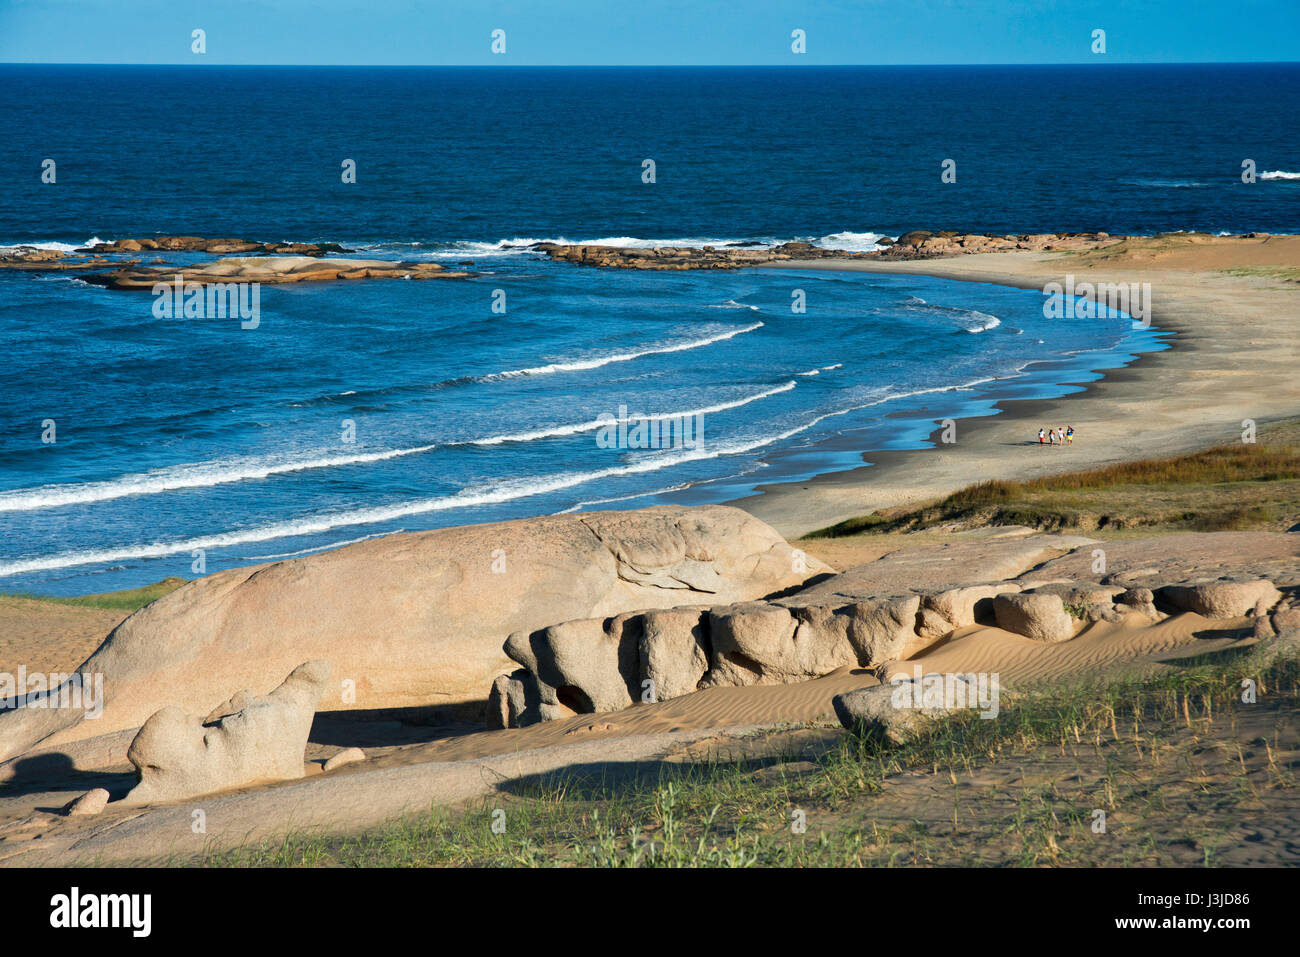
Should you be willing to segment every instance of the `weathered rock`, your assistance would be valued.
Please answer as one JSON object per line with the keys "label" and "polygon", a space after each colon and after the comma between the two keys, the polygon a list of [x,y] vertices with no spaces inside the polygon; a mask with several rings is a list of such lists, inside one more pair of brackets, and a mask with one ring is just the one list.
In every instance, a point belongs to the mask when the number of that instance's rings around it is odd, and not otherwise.
{"label": "weathered rock", "polygon": [[82,251],[102,254],[151,250],[201,252],[220,254],[254,252],[292,254],[302,256],[318,256],[351,251],[336,243],[303,243],[261,242],[230,238],[207,238],[192,236],[161,236],[150,238],[137,239],[131,238],[97,244]]}
{"label": "weathered rock", "polygon": [[259,782],[294,779],[304,776],[304,753],[318,701],[324,693],[330,673],[329,662],[314,660],[300,665],[274,691],[263,697],[240,695],[241,710],[226,714],[211,725],[173,705],[156,712],[141,728],[128,749],[128,758],[136,768],[139,782],[123,801],[129,806],[177,800]]}
{"label": "weathered rock", "polygon": [[340,751],[327,760],[323,766],[323,772],[330,772],[346,765],[366,761],[366,755],[364,750],[358,747],[349,747]]}
{"label": "weathered rock", "polygon": [[750,603],[711,610],[709,617],[709,629],[713,655],[706,684],[733,686],[780,683],[824,673],[838,666],[831,662],[846,659],[851,653],[846,641],[839,648],[833,637],[828,641],[822,635],[796,643],[799,623],[787,608],[765,603]]}
{"label": "weathered rock", "polygon": [[1288,606],[1275,609],[1271,616],[1271,622],[1275,632],[1280,633],[1300,628],[1300,607]]}
{"label": "weathered rock", "polygon": [[642,616],[639,655],[639,682],[649,681],[654,701],[663,701],[696,691],[709,666],[711,645],[709,639],[707,606],[697,606],[647,612]]}
{"label": "weathered rock", "polygon": [[554,688],[543,689],[535,676],[524,668],[499,676],[493,683],[487,706],[487,728],[493,730],[521,727],[548,720],[558,720],[576,713],[571,709],[559,704]]}
{"label": "weathered rock", "polygon": [[633,682],[639,670],[640,619],[633,613],[607,619],[589,619],[566,622],[531,633],[519,632],[510,635],[505,645],[506,654],[535,676],[540,684],[554,689],[557,699],[580,714],[619,710],[632,704],[636,689]]}
{"label": "weathered rock", "polygon": [[1142,587],[1126,589],[1115,598],[1115,602],[1137,607],[1154,604],[1154,594],[1151,589]]}
{"label": "weathered rock", "polygon": [[923,609],[931,609],[951,623],[953,629],[981,623],[991,623],[995,620],[992,599],[999,594],[1015,593],[1020,591],[1020,585],[1008,583],[998,584],[969,586],[948,589],[925,597],[922,602]]}
{"label": "weathered rock", "polygon": [[[880,598],[905,593],[924,593],[936,596],[953,591],[949,600],[930,605],[950,620],[969,625],[987,606],[982,602],[993,593],[1020,591],[1025,583],[1008,581],[1068,552],[1096,543],[1093,539],[1074,536],[1035,533],[1026,529],[979,529],[979,534],[959,533],[942,542],[904,547],[803,589],[788,599],[788,603],[841,605],[851,601]],[[973,609],[968,614],[962,607],[967,596],[973,599]],[[963,597],[962,590],[969,586],[981,589]],[[1051,577],[1074,580],[1085,575]]]}
{"label": "weathered rock", "polygon": [[103,788],[95,788],[85,793],[64,806],[63,813],[69,816],[92,816],[101,813],[107,806],[110,796],[108,791]]}
{"label": "weathered rock", "polygon": [[1219,581],[1196,583],[1185,585],[1168,585],[1160,589],[1160,597],[1178,610],[1194,612],[1208,618],[1217,619],[1241,617],[1254,612],[1257,607],[1270,608],[1281,598],[1281,592],[1269,581],[1261,579],[1253,581]]}
{"label": "weathered rock", "polygon": [[921,602],[920,595],[904,595],[856,602],[837,611],[837,618],[847,618],[847,637],[856,657],[856,663],[863,667],[872,667],[902,658],[926,643],[927,639],[918,636],[914,630]]}
{"label": "weathered rock", "polygon": [[[835,696],[832,703],[837,716],[843,726],[856,734],[891,744],[903,744],[924,734],[936,720],[960,711],[960,701],[978,702],[978,688],[964,676],[947,674],[924,675],[920,680],[910,679],[863,688]],[[952,698],[959,706],[925,705],[924,681],[951,683],[956,694]],[[922,707],[915,706],[918,699],[923,702]]]}
{"label": "weathered rock", "polygon": [[1154,594],[1151,589],[1142,587],[1128,589],[1115,597],[1115,606],[1118,613],[1136,612],[1153,621],[1158,621],[1166,617],[1163,613],[1158,610],[1154,602]]}
{"label": "weathered rock", "polygon": [[1083,608],[1096,604],[1109,604],[1126,591],[1125,587],[1118,585],[1103,585],[1087,581],[1067,581],[1034,585],[1033,592],[1040,594],[1055,594],[1059,596],[1066,607]]}
{"label": "weathered rock", "polygon": [[1001,594],[993,599],[994,609],[998,627],[1033,640],[1052,643],[1068,640],[1074,636],[1074,619],[1066,612],[1060,595],[1046,593]]}
{"label": "weathered rock", "polygon": [[916,633],[919,638],[931,641],[941,638],[955,630],[954,624],[932,608],[926,607],[923,603],[917,617]]}
{"label": "weathered rock", "polygon": [[1178,583],[1195,583],[1223,578],[1235,580],[1267,579],[1277,585],[1300,584],[1300,535],[1279,532],[1236,531],[1230,532],[1180,533],[1097,543],[1105,557],[1105,573],[1094,572],[1096,548],[1080,548],[1046,562],[1027,573],[1024,577],[1070,581],[1089,580],[1101,574],[1103,584],[1155,589],[1163,585]]}
{"label": "weathered rock", "polygon": [[207,286],[215,284],[253,283],[268,285],[359,279],[448,279],[469,277],[471,273],[451,271],[434,262],[407,263],[384,260],[326,259],[309,256],[225,257],[209,264],[146,266],[88,274],[83,277],[86,282],[116,290],[152,291],[156,285],[180,282],[187,286]]}
{"label": "weathered rock", "polygon": [[[22,709],[0,713],[0,760],[19,754],[61,729],[72,728],[54,743],[138,727],[154,712],[170,704],[204,716],[236,687],[264,687],[306,659],[330,659],[338,680],[322,704],[324,710],[459,706],[480,711],[485,693],[497,676],[514,668],[501,647],[506,635],[563,622],[687,604],[742,602],[789,590],[830,569],[813,559],[798,561],[793,549],[771,528],[738,509],[714,506],[699,508],[663,507],[634,511],[583,513],[389,536],[302,558],[220,572],[179,588],[126,619],[77,671],[104,675],[105,701],[102,716],[90,723],[75,709]],[[356,696],[344,701],[342,681],[351,681]]]}

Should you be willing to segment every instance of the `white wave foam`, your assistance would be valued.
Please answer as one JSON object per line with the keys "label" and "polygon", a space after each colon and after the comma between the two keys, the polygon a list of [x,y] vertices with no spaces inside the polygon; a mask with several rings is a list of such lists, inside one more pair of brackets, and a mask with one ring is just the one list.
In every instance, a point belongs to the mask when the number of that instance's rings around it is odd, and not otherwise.
{"label": "white wave foam", "polygon": [[599,505],[619,503],[682,490],[692,487],[695,483],[689,481],[666,487],[622,496],[583,501],[579,502],[574,505],[553,513],[558,515],[576,512],[588,507]]}
{"label": "white wave foam", "polygon": [[759,311],[759,307],[753,305],[738,303],[733,300],[729,299],[722,303],[709,305],[708,308],[731,309],[747,309],[753,311]]}
{"label": "white wave foam", "polygon": [[[563,236],[503,238],[494,242],[468,240],[439,244],[419,242],[388,241],[344,244],[359,251],[392,251],[410,257],[412,247],[441,247],[421,249],[417,254],[435,258],[520,255],[535,252],[531,247],[541,243],[638,248],[670,247],[687,248],[746,246],[753,248],[773,248],[791,240],[769,236],[759,237],[703,237],[647,238],[623,235],[581,238],[575,239]],[[874,251],[880,248],[879,241],[887,236],[881,233],[842,231],[819,237],[803,236],[793,238],[824,248],[856,252]]]}
{"label": "white wave foam", "polygon": [[1209,188],[1213,184],[1195,180],[1186,180],[1151,178],[1140,178],[1142,179],[1125,180],[1124,184],[1148,187],[1180,189],[1201,188]]}
{"label": "white wave foam", "polygon": [[801,376],[807,377],[820,375],[820,369],[814,369],[803,372],[796,373],[796,375]]}
{"label": "white wave foam", "polygon": [[[56,485],[0,493],[0,511],[24,511],[98,502],[137,495],[155,494],[187,488],[206,487],[293,472],[376,462],[431,451],[438,446],[422,446],[342,456],[325,456],[308,459],[239,460],[172,466],[103,482]],[[444,443],[448,446],[478,445],[487,446],[577,434],[598,429],[604,423],[594,421],[557,426],[531,431]],[[642,415],[634,418],[654,421],[716,413],[740,407],[796,388],[796,382],[790,382],[744,397],[692,410]]]}
{"label": "white wave foam", "polygon": [[253,555],[245,556],[248,560],[257,561],[272,561],[301,556],[363,542],[388,535],[401,533],[404,529],[396,529],[391,531],[386,531],[331,543],[285,553],[265,555]]}
{"label": "white wave foam", "polygon": [[886,235],[873,232],[846,232],[831,233],[814,241],[814,245],[823,248],[854,252],[870,252],[882,248],[878,242]]}
{"label": "white wave foam", "polygon": [[0,254],[7,254],[20,248],[29,248],[70,253],[78,249],[104,244],[105,241],[96,236],[81,244],[73,244],[57,241],[39,241],[23,242],[10,245],[0,245]]}
{"label": "white wave foam", "polygon": [[206,487],[292,472],[374,462],[431,451],[434,445],[347,455],[328,455],[307,459],[245,459],[171,466],[101,482],[55,485],[0,493],[0,511],[24,511],[98,502],[136,495],[154,494],[187,488]]}
{"label": "white wave foam", "polygon": [[699,348],[730,339],[763,327],[764,323],[758,322],[748,326],[729,329],[724,332],[698,339],[650,348],[635,352],[611,354],[587,359],[551,364],[544,366],[513,370],[478,377],[478,381],[491,381],[522,376],[550,374],[561,372],[590,370],[614,363],[629,361],[652,355],[675,353]]}
{"label": "white wave foam", "polygon": [[[445,443],[449,446],[468,445],[490,446],[510,442],[526,442],[546,438],[570,435],[598,430],[604,423],[597,419],[586,422],[552,427],[526,432],[504,434],[478,439]],[[630,420],[658,421],[681,418],[687,418],[697,415],[711,414],[737,408],[774,395],[790,391],[796,387],[796,383],[792,380],[779,386],[739,399],[686,411],[629,416]]]}
{"label": "white wave foam", "polygon": [[1001,325],[1001,320],[996,316],[976,310],[930,304],[920,297],[910,296],[901,303],[906,309],[952,320],[968,333],[977,333],[990,330]]}
{"label": "white wave foam", "polygon": [[340,527],[377,524],[428,513],[503,503],[558,491],[607,478],[648,473],[695,461],[747,453],[801,434],[825,420],[889,402],[918,395],[967,389],[993,379],[983,378],[966,383],[884,395],[867,402],[815,416],[806,422],[778,433],[716,447],[711,446],[649,456],[635,462],[587,472],[563,473],[524,479],[514,479],[463,490],[454,495],[387,506],[377,506],[284,521],[258,527],[169,542],[160,542],[110,549],[76,551],[0,564],[0,577],[85,565],[163,557],[182,553],[327,532]]}
{"label": "white wave foam", "polygon": [[1300,180],[1300,172],[1295,172],[1279,170],[1263,172],[1259,174],[1258,178],[1262,180]]}
{"label": "white wave foam", "polygon": [[829,371],[841,368],[843,363],[837,363],[823,367],[821,367],[823,371]]}

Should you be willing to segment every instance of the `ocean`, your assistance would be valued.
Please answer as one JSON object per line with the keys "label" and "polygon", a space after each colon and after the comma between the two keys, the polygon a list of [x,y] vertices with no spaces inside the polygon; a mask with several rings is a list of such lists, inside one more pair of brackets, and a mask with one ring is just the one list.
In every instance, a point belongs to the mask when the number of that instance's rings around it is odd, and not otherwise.
{"label": "ocean", "polygon": [[[474,279],[263,287],[257,329],[232,320],[155,318],[150,295],[101,290],[69,274],[0,273],[0,589],[72,596],[298,555],[386,533],[593,508],[734,500],[763,485],[860,465],[865,451],[926,446],[937,419],[990,413],[1001,399],[1064,395],[1170,341],[1159,328],[1135,329],[1125,315],[1049,320],[1041,292],[919,277],[788,270],[669,272],[600,270],[549,261],[526,246],[541,239],[626,245],[809,242],[860,250],[907,230],[1300,232],[1300,118],[1300,66],[1257,66],[704,69],[189,68],[0,66],[0,243],[75,248],[90,240],[176,234],[340,243],[367,258],[473,262]],[[689,448],[610,448],[599,425],[623,411],[659,422],[688,416],[702,431]],[[42,159],[57,160],[57,183],[40,182]],[[1256,160],[1259,182],[1240,182],[1245,158]],[[957,182],[940,182],[943,160],[956,160]],[[342,183],[341,163],[356,161],[356,183]],[[643,160],[654,159],[655,182],[643,182]]]}

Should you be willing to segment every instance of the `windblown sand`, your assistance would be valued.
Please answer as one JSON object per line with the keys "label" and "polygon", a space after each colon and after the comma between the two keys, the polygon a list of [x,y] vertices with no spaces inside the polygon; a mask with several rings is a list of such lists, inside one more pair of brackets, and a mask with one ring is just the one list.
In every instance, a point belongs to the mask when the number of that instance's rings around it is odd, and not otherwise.
{"label": "windblown sand", "polygon": [[0,596],[0,673],[14,673],[21,662],[29,672],[69,671],[89,657],[112,629],[128,616],[128,611],[76,606],[20,597]]}

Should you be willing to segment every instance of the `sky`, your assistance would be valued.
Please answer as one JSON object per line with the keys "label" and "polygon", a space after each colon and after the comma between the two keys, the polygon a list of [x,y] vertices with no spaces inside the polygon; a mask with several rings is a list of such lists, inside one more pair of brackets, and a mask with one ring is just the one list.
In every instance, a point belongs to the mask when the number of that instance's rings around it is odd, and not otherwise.
{"label": "sky", "polygon": [[[0,62],[177,64],[348,65],[772,65],[1300,61],[1300,0],[792,0],[457,0],[5,0],[0,0]],[[492,53],[493,30],[505,30],[505,53]],[[806,53],[792,52],[794,30],[804,30]],[[206,53],[193,52],[193,30],[203,30]],[[1105,30],[1105,53],[1093,52],[1095,30]]]}

